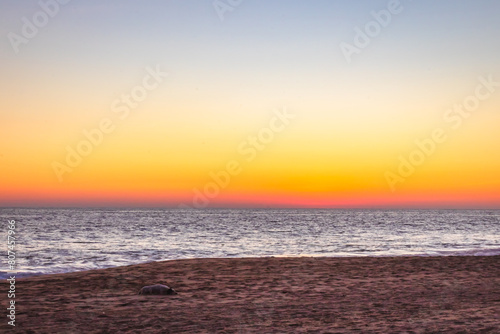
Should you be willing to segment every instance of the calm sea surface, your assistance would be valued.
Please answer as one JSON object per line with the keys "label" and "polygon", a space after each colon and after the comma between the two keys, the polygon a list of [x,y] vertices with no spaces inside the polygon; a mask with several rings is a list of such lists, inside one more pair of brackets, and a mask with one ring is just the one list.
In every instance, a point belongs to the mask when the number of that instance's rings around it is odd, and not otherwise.
{"label": "calm sea surface", "polygon": [[229,210],[133,209],[0,209],[0,217],[3,223],[0,233],[4,255],[0,256],[0,278],[7,277],[7,232],[8,220],[16,220],[16,251],[18,276],[64,272],[117,266],[172,259],[214,257],[309,256],[337,256],[470,255],[500,255],[500,211],[490,210],[309,210],[295,209],[271,210]]}

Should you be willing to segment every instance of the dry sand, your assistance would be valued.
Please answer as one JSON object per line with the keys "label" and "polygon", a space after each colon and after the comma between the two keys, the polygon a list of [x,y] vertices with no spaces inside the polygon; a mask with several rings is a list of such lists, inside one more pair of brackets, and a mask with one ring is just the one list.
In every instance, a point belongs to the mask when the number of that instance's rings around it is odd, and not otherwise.
{"label": "dry sand", "polygon": [[[16,286],[16,332],[37,333],[478,333],[500,333],[500,256],[485,257],[406,257],[384,258],[282,258],[198,259],[158,262],[100,270],[33,277],[18,280]],[[178,296],[143,296],[137,294],[142,286],[155,283],[167,284],[177,290]],[[11,330],[5,315],[0,330]],[[2,291],[7,291],[7,282],[2,280]]]}

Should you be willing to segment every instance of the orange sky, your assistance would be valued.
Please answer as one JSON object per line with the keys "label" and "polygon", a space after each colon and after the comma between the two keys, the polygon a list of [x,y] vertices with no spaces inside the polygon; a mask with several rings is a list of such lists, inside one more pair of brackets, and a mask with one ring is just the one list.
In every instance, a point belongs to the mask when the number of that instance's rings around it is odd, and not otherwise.
{"label": "orange sky", "polygon": [[[288,6],[280,2],[261,9],[262,4],[245,4],[222,22],[210,6],[154,3],[150,7],[125,0],[121,7],[74,2],[67,5],[16,53],[7,37],[2,41],[0,135],[0,206],[53,206],[256,207],[482,207],[500,208],[500,69],[497,57],[500,46],[497,36],[500,26],[496,14],[500,6],[485,2],[470,9],[466,1],[451,9],[448,5],[413,4],[403,12],[348,63],[339,47],[341,41],[353,42],[355,27],[369,23],[371,10],[384,10],[385,2],[361,2],[357,5],[322,3],[315,7],[297,3]],[[2,35],[22,34],[22,16],[30,17],[41,8],[10,4],[0,13]],[[461,14],[468,13],[470,22],[457,22]],[[424,15],[432,10],[436,18]]]}

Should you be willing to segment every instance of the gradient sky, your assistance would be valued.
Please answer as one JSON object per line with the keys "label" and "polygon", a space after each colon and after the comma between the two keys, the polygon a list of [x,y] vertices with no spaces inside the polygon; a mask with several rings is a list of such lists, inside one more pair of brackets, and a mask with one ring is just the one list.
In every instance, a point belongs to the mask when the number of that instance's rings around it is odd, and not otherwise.
{"label": "gradient sky", "polygon": [[[500,1],[400,1],[399,11],[348,63],[340,47],[341,43],[354,44],[357,26],[362,30],[374,19],[370,12],[387,10],[389,1],[337,1],[243,0],[220,18],[212,1],[93,1],[73,0],[59,8],[35,34],[13,48],[12,35],[23,37],[23,26],[42,10],[38,1],[1,0],[0,5],[0,99],[0,206],[198,206],[405,207],[500,207],[500,85],[465,118],[450,109],[473,97],[482,77],[500,82]],[[54,162],[67,166],[67,147],[74,149],[86,139],[82,131],[97,128],[103,119],[109,119],[114,127],[71,172],[56,175]],[[169,75],[122,120],[111,105],[143,82],[148,70],[158,67]],[[447,140],[437,144],[410,175],[390,186],[387,174],[400,177],[400,158],[408,159],[417,148],[415,141],[431,138],[434,129],[442,129]],[[238,148],[250,149],[249,138],[267,130],[278,110],[286,110],[295,117],[251,158]],[[210,175],[224,170],[231,161],[240,167],[227,186],[215,185]]]}

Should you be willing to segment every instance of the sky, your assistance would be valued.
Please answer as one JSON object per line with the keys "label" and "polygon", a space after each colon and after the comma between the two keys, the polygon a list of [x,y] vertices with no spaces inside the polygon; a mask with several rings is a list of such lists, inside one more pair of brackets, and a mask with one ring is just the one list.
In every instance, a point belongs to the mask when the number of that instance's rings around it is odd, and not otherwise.
{"label": "sky", "polygon": [[500,2],[492,0],[468,1],[352,1],[238,0],[114,1],[52,0],[30,1],[4,0],[0,1],[0,206],[126,206],[149,207],[281,207],[500,208],[500,38]]}

